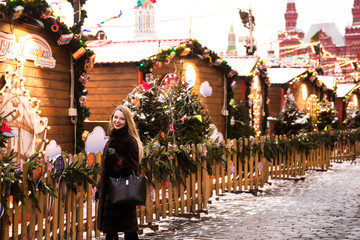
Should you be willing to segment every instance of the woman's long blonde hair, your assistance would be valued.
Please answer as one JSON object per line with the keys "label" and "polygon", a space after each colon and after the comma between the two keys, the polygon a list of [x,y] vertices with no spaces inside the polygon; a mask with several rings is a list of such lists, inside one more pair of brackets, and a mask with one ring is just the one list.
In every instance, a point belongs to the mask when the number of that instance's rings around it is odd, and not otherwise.
{"label": "woman's long blonde hair", "polygon": [[113,118],[114,115],[117,110],[121,111],[123,113],[128,129],[129,134],[135,138],[137,142],[139,150],[139,159],[140,163],[143,156],[143,145],[140,139],[139,134],[130,109],[127,107],[123,105],[118,105],[115,109],[111,115],[111,117],[109,123],[109,133],[114,129]]}

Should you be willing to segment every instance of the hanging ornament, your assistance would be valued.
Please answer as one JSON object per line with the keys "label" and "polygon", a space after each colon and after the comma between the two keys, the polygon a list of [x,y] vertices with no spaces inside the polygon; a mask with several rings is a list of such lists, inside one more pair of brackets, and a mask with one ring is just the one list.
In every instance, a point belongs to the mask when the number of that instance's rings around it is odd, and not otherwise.
{"label": "hanging ornament", "polygon": [[236,74],[236,71],[232,70],[227,74],[227,77],[231,78],[232,77]]}
{"label": "hanging ornament", "polygon": [[89,75],[86,73],[84,72],[80,75],[79,80],[82,84],[83,85],[85,86],[87,83],[89,79]]}
{"label": "hanging ornament", "polygon": [[233,115],[230,120],[230,125],[233,126],[235,125],[235,120]]}
{"label": "hanging ornament", "polygon": [[51,30],[54,32],[58,32],[59,28],[59,26],[56,21],[56,19],[54,19],[54,23],[51,27]]}
{"label": "hanging ornament", "polygon": [[92,69],[95,63],[95,56],[97,55],[93,54],[91,56],[87,56],[89,57],[85,60],[85,64],[84,67],[86,71],[88,71]]}
{"label": "hanging ornament", "polygon": [[205,156],[206,158],[207,154],[207,150],[206,145],[204,145],[202,151],[203,149],[202,153],[204,157]]}
{"label": "hanging ornament", "polygon": [[58,189],[62,175],[64,171],[65,167],[65,162],[63,156],[59,154],[60,155],[55,156],[53,159],[54,170],[56,186],[57,188]]}
{"label": "hanging ornament", "polygon": [[186,47],[180,55],[182,56],[185,56],[189,54],[191,50],[191,49],[187,47],[187,49]]}
{"label": "hanging ornament", "polygon": [[162,130],[161,132],[161,135],[164,140],[165,140],[165,134]]}
{"label": "hanging ornament", "polygon": [[79,48],[76,52],[72,53],[74,54],[72,55],[75,60],[76,60],[83,56],[86,52],[85,48],[83,47]]}
{"label": "hanging ornament", "polygon": [[166,56],[165,63],[167,65],[171,62],[172,58],[176,55],[176,52],[175,51],[171,51],[169,55]]}
{"label": "hanging ornament", "polygon": [[214,63],[214,66],[220,66],[222,62],[222,60],[220,59],[216,59]]}
{"label": "hanging ornament", "polygon": [[81,97],[80,95],[79,102],[82,107],[86,106],[87,96],[82,95]]}
{"label": "hanging ornament", "polygon": [[89,131],[85,130],[84,131],[82,135],[82,141],[85,141],[89,133]]}
{"label": "hanging ornament", "polygon": [[[36,169],[32,170],[33,177],[33,181],[34,181],[36,185],[35,184],[35,189],[37,189],[39,183],[40,183],[43,173],[43,168],[42,166],[38,166]],[[33,160],[38,163],[39,165],[40,161],[37,157],[36,159]]]}
{"label": "hanging ornament", "polygon": [[231,84],[231,88],[234,89],[236,86],[236,81],[234,79]]}
{"label": "hanging ornament", "polygon": [[64,45],[69,44],[72,39],[73,39],[73,35],[71,34],[62,34],[57,40],[57,44],[60,45]]}
{"label": "hanging ornament", "polygon": [[0,202],[0,219],[2,217],[5,211],[5,210],[2,204]]}
{"label": "hanging ornament", "polygon": [[8,17],[12,20],[14,20],[20,18],[20,17],[22,14],[24,10],[24,7],[23,7],[19,5],[20,6],[17,6],[13,8],[14,11],[15,12]]}
{"label": "hanging ornament", "polygon": [[236,103],[234,99],[233,98],[229,101],[229,105],[233,107],[234,108],[236,108]]}
{"label": "hanging ornament", "polygon": [[212,88],[209,83],[208,81],[203,81],[205,82],[202,82],[200,86],[200,90],[199,90],[201,94],[205,97],[211,96],[212,94]]}
{"label": "hanging ornament", "polygon": [[153,147],[156,149],[160,149],[161,145],[159,141],[155,141],[153,144]]}

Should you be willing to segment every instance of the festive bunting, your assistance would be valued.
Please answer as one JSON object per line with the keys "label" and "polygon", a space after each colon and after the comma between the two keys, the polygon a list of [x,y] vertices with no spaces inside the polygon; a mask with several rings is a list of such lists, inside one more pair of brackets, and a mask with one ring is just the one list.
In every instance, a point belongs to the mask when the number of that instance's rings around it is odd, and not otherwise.
{"label": "festive bunting", "polygon": [[1,128],[1,130],[2,134],[8,137],[14,137],[18,138],[18,136],[14,133],[13,133],[5,122],[3,122]]}
{"label": "festive bunting", "polygon": [[170,128],[169,131],[174,132],[176,132],[175,128],[174,130],[172,123],[169,128]]}
{"label": "festive bunting", "polygon": [[137,98],[131,102],[132,104],[139,108],[141,105],[140,100],[141,99]]}
{"label": "festive bunting", "polygon": [[157,2],[155,1],[157,0],[138,0],[137,2],[137,6],[133,7],[136,8],[138,8],[142,6],[146,6],[151,5]]}
{"label": "festive bunting", "polygon": [[122,14],[122,12],[120,9],[120,13],[117,15],[112,17],[105,20],[100,23],[94,25],[88,28],[83,29],[82,32],[91,32],[90,29],[97,29],[103,26],[104,23],[110,21],[114,19],[120,18]]}
{"label": "festive bunting", "polygon": [[152,88],[147,82],[143,81],[142,85],[143,85],[145,91],[147,91],[151,89]]}
{"label": "festive bunting", "polygon": [[202,116],[200,115],[194,115],[194,118],[198,119],[201,123],[202,121]]}

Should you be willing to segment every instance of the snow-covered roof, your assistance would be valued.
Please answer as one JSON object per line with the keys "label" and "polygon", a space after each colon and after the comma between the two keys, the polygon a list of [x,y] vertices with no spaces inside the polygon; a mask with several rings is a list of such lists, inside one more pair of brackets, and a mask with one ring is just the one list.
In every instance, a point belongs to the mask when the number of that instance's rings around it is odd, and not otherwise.
{"label": "snow-covered roof", "polygon": [[223,59],[224,60],[228,63],[231,68],[237,71],[239,76],[248,76],[250,73],[254,68],[259,60],[259,57],[257,56],[224,56]]}
{"label": "snow-covered roof", "polygon": [[332,89],[333,89],[335,84],[335,82],[336,80],[334,76],[322,75],[318,75],[317,78],[327,87],[325,88]]}
{"label": "snow-covered roof", "polygon": [[358,85],[354,83],[350,83],[342,84],[338,83],[337,86],[336,96],[339,98],[345,97],[344,96],[347,94],[354,88]]}
{"label": "snow-covered roof", "polygon": [[152,56],[158,53],[171,47],[179,46],[181,43],[189,41],[191,39],[167,39],[165,40],[144,40],[122,41],[103,40],[93,41],[89,41],[86,43],[88,48],[94,51],[96,55],[95,62],[98,63],[118,63],[133,62],[137,62],[141,60]]}
{"label": "snow-covered roof", "polygon": [[336,46],[345,46],[345,41],[343,36],[342,36],[335,23],[319,23],[317,24],[313,24],[311,25],[309,30],[305,37],[304,41],[307,42],[311,42],[311,38],[318,32],[321,30],[327,34],[329,36],[330,36],[333,42]]}
{"label": "snow-covered roof", "polygon": [[309,69],[303,68],[268,68],[267,70],[269,79],[272,85],[273,84],[282,84],[286,83],[291,80],[301,75],[307,71]]}

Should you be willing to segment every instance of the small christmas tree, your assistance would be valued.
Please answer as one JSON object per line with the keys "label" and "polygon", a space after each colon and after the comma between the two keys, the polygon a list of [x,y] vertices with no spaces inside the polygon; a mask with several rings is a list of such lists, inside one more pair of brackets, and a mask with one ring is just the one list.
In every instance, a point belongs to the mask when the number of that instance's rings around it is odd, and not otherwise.
{"label": "small christmas tree", "polygon": [[324,99],[323,98],[319,104],[318,103],[317,110],[317,119],[316,121],[318,130],[321,131],[325,129],[328,126],[334,127],[335,123],[339,120],[338,119],[335,115],[335,109],[328,100]]}
{"label": "small christmas tree", "polygon": [[279,117],[275,122],[275,134],[279,135],[286,134],[296,134],[300,132],[308,132],[313,130],[312,121],[310,117],[304,112],[299,111],[298,107],[295,101],[294,97],[290,92],[284,96],[284,106],[283,110],[279,113]]}
{"label": "small christmas tree", "polygon": [[243,102],[240,102],[240,104],[233,105],[229,109],[229,115],[231,116],[228,120],[228,130],[227,135],[228,133],[228,138],[232,139],[236,138],[237,139],[243,137],[248,138],[246,137],[255,136],[255,129],[251,126],[250,122],[251,120],[248,113],[249,111],[248,109]]}

